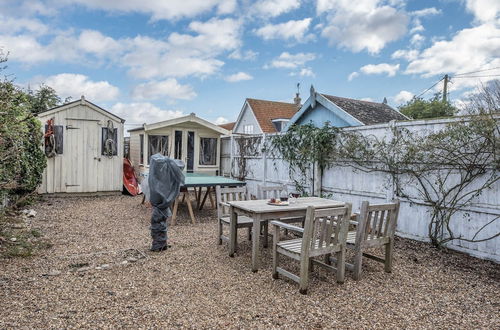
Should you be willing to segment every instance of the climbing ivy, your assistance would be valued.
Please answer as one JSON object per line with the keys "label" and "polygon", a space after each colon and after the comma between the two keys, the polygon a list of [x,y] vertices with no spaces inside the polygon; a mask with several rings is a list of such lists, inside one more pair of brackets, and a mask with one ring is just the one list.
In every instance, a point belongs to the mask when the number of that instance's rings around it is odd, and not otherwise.
{"label": "climbing ivy", "polygon": [[263,150],[273,157],[278,158],[283,158],[289,165],[289,174],[295,184],[298,191],[303,195],[307,193],[306,187],[311,185],[307,182],[313,179],[310,175],[313,165],[317,164],[319,171],[318,175],[321,177],[324,170],[330,165],[329,158],[333,152],[335,147],[335,138],[340,129],[332,126],[327,122],[323,127],[319,128],[315,127],[312,123],[301,125],[294,125],[289,128],[285,134],[269,136]]}
{"label": "climbing ivy", "polygon": [[[367,136],[352,130],[339,130],[327,124],[319,129],[310,124],[299,126],[292,126],[286,133],[270,138],[265,150],[272,153],[288,162],[290,178],[296,178],[299,173],[301,180],[295,180],[298,189],[303,191],[306,184],[307,173],[316,162],[320,170],[320,176],[327,167],[344,166],[367,172],[382,172],[389,175],[398,198],[430,207],[429,238],[434,245],[440,247],[453,240],[461,240],[471,242],[479,242],[498,237],[500,233],[495,233],[483,238],[478,238],[484,229],[500,219],[495,217],[470,237],[466,237],[455,229],[453,222],[462,211],[473,205],[476,198],[500,181],[500,122],[496,107],[491,107],[496,111],[482,111],[460,121],[453,121],[436,133],[422,134],[391,125],[388,135],[383,137]],[[465,213],[466,218],[471,216]]]}

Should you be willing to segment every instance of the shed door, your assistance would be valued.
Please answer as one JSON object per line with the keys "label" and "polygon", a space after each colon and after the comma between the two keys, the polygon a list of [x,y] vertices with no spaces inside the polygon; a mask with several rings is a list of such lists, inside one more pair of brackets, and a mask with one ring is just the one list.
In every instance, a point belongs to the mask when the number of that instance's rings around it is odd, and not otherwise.
{"label": "shed door", "polygon": [[65,168],[66,174],[66,192],[97,192],[97,186],[98,174],[97,176],[98,163],[101,159],[99,154],[100,128],[98,121],[90,120],[68,120],[65,129],[67,139],[66,150],[66,164]]}

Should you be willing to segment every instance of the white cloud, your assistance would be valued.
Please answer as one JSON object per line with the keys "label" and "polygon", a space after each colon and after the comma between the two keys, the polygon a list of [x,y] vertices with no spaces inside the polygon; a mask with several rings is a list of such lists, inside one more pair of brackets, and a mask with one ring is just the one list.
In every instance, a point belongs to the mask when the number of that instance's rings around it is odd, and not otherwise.
{"label": "white cloud", "polygon": [[154,123],[157,122],[171,119],[181,117],[185,115],[182,111],[174,110],[165,110],[158,107],[153,104],[148,102],[136,103],[122,103],[120,102],[113,105],[110,110],[111,112],[120,117],[123,118],[130,124]]}
{"label": "white cloud", "polygon": [[404,90],[403,90],[398,93],[398,94],[394,96],[394,102],[398,104],[403,104],[411,100],[414,96],[414,94],[408,91]]}
{"label": "white cloud", "polygon": [[417,33],[412,36],[410,40],[410,44],[415,47],[420,47],[425,40],[425,37],[422,35]]}
{"label": "white cloud", "polygon": [[228,55],[228,58],[232,59],[241,60],[255,60],[258,55],[258,52],[252,51],[253,50],[241,51],[239,48]]}
{"label": "white cloud", "polygon": [[139,100],[152,100],[167,97],[171,99],[175,99],[190,100],[196,97],[196,93],[195,93],[190,85],[182,85],[178,83],[176,79],[171,78],[161,81],[151,81],[146,83],[140,84],[135,87],[132,92],[132,97]]}
{"label": "white cloud", "polygon": [[370,102],[374,102],[373,98],[368,97],[365,97],[360,99],[362,101]]}
{"label": "white cloud", "polygon": [[395,76],[395,75],[399,69],[400,65],[396,64],[393,65],[386,63],[375,64],[369,64],[362,67],[360,69],[361,72],[368,75],[377,74],[386,74],[390,77]]}
{"label": "white cloud", "polygon": [[225,124],[229,122],[229,120],[223,117],[219,117],[213,122],[217,125],[220,125]]}
{"label": "white cloud", "polygon": [[236,82],[248,80],[252,80],[253,78],[251,75],[244,72],[240,72],[233,74],[226,77],[225,78],[226,81],[231,82]]}
{"label": "white cloud", "polygon": [[356,72],[352,72],[348,77],[348,81],[352,81],[354,79],[359,76],[359,73],[355,71]]}
{"label": "white cloud", "polygon": [[50,76],[44,79],[38,78],[39,83],[44,83],[54,89],[57,93],[57,94],[63,98],[70,97],[73,99],[79,99],[83,94],[90,102],[98,102],[115,100],[119,95],[119,89],[106,81],[92,81],[87,76],[80,74],[63,73],[56,75]]}
{"label": "white cloud", "polygon": [[409,61],[413,60],[417,58],[419,54],[419,51],[414,49],[410,49],[412,50],[398,50],[394,52],[391,56],[391,58],[396,59],[405,59]]}
{"label": "white cloud", "polygon": [[149,0],[131,0],[113,1],[91,0],[53,0],[50,5],[55,5],[60,7],[69,6],[73,4],[79,4],[92,9],[97,9],[114,12],[132,12],[150,14],[153,20],[158,20],[165,19],[169,20],[193,17],[210,11],[216,9],[219,14],[227,14],[233,12],[236,7],[236,0],[172,0],[165,1]]}
{"label": "white cloud", "polygon": [[304,77],[306,76],[311,77],[315,77],[315,75],[311,68],[302,68],[299,73],[299,75]]}
{"label": "white cloud", "polygon": [[254,5],[253,10],[258,14],[266,16],[275,17],[299,8],[300,6],[300,0],[260,0]]}
{"label": "white cloud", "polygon": [[474,15],[476,20],[480,22],[492,22],[499,19],[500,11],[500,2],[497,0],[466,0],[466,9]]}
{"label": "white cloud", "polygon": [[216,57],[227,51],[238,49],[241,44],[240,35],[241,22],[229,18],[220,20],[214,18],[206,22],[191,22],[188,27],[196,35],[173,33],[169,36],[167,42],[144,37],[135,37],[132,42],[132,50],[124,56],[124,62],[131,67],[130,72],[134,77],[148,79],[156,77],[183,77],[191,75],[206,76],[216,73],[225,63]]}
{"label": "white cloud", "polygon": [[0,16],[0,34],[4,34],[13,35],[17,33],[26,32],[35,35],[41,35],[47,33],[49,29],[48,26],[37,19],[25,18],[17,18],[1,15]]}
{"label": "white cloud", "polygon": [[314,77],[316,76],[314,72],[313,72],[311,68],[307,67],[303,68],[296,72],[292,72],[288,74],[291,76],[295,76],[308,77]]}
{"label": "white cloud", "polygon": [[272,60],[270,64],[265,66],[265,68],[273,67],[274,68],[283,68],[294,69],[298,68],[302,66],[306,63],[315,59],[316,59],[316,55],[313,53],[303,53],[291,54],[287,52],[282,52],[280,56]]}
{"label": "white cloud", "polygon": [[[430,47],[418,53],[418,56],[410,61],[405,71],[408,74],[417,74],[425,77],[429,77],[439,75],[467,72],[496,67],[500,67],[500,29],[498,25],[491,23],[485,23],[485,24],[462,30],[455,34],[451,40],[438,40]],[[454,79],[454,83],[450,87],[453,89],[475,86],[478,82],[477,78],[469,79]],[[487,81],[495,77],[484,77],[481,81]]]}
{"label": "white cloud", "polygon": [[384,0],[361,0],[357,1],[345,0],[318,0],[316,7],[318,14],[326,14],[326,23],[322,31],[321,35],[329,40],[330,44],[346,48],[354,52],[359,52],[366,49],[369,53],[375,54],[385,47],[387,43],[394,41],[406,34],[408,22],[408,15],[402,10],[386,5]]}
{"label": "white cloud", "polygon": [[122,47],[119,42],[108,36],[104,36],[101,32],[93,30],[83,30],[79,36],[77,41],[80,48],[86,52],[95,54],[100,55],[104,55],[114,53],[120,51]]}
{"label": "white cloud", "polygon": [[435,8],[435,7],[431,7],[429,8],[425,8],[420,10],[414,11],[410,13],[412,16],[421,17],[436,15],[441,14],[441,10]]}
{"label": "white cloud", "polygon": [[311,22],[311,18],[307,18],[302,20],[291,20],[287,22],[278,24],[269,24],[262,27],[258,29],[254,30],[254,33],[259,36],[266,40],[278,39],[289,40],[293,39],[298,42],[305,42],[314,38],[313,34],[307,34]]}
{"label": "white cloud", "polygon": [[192,33],[181,34],[176,32],[172,33],[165,39],[157,39],[141,36],[130,38],[114,39],[94,30],[85,30],[76,35],[73,31],[65,32],[58,31],[53,35],[47,35],[40,37],[28,34],[13,36],[0,34],[0,45],[7,45],[5,51],[11,52],[10,60],[31,64],[55,61],[92,65],[113,64],[124,66],[133,77],[143,79],[194,76],[207,76],[216,73],[225,63],[217,58],[227,52],[239,49],[241,45],[240,35],[241,22],[234,19],[218,19],[214,18],[204,22],[194,21],[189,24],[188,28]]}

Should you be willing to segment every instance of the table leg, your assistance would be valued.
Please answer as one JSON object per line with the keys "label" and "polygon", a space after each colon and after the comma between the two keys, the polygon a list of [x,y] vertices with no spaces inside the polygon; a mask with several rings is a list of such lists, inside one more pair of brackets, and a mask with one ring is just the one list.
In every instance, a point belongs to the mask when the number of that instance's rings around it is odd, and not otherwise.
{"label": "table leg", "polygon": [[176,220],[177,212],[179,201],[179,196],[177,196],[175,200],[173,209],[171,221],[171,225],[176,225]]}
{"label": "table leg", "polygon": [[257,272],[260,265],[259,251],[260,225],[260,215],[256,214],[255,214],[253,218],[252,239],[252,272]]}
{"label": "table leg", "polygon": [[205,203],[208,195],[210,195],[211,191],[211,187],[209,186],[208,185],[206,192],[202,201],[199,207],[199,210],[202,210]]}
{"label": "table leg", "polygon": [[209,196],[209,198],[212,208],[215,208],[215,204],[211,193],[207,196]]}
{"label": "table leg", "polygon": [[233,206],[230,206],[230,217],[229,232],[230,230],[229,237],[229,256],[234,258],[234,254],[236,249],[236,241],[237,237],[236,235],[237,219],[237,215],[234,210]]}
{"label": "table leg", "polygon": [[191,218],[191,221],[194,225],[196,222],[196,220],[194,215],[193,210],[191,203],[191,199],[189,195],[189,191],[188,190],[185,194],[187,206],[188,206],[188,210]]}
{"label": "table leg", "polygon": [[197,208],[200,208],[201,196],[202,191],[202,187],[198,187],[198,192],[196,192],[196,187],[195,190],[197,204]]}

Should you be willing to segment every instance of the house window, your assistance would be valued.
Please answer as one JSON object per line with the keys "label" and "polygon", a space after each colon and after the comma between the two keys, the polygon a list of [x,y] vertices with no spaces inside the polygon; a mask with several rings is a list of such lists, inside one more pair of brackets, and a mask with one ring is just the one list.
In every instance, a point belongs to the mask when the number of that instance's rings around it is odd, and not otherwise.
{"label": "house window", "polygon": [[254,132],[254,126],[252,125],[244,125],[244,134],[253,134]]}
{"label": "house window", "polygon": [[280,132],[285,128],[286,124],[290,121],[287,119],[273,119],[272,122],[277,132]]}
{"label": "house window", "polygon": [[151,156],[155,154],[159,153],[164,156],[168,156],[168,136],[158,135],[148,135],[148,160],[150,160]]}
{"label": "house window", "polygon": [[144,134],[140,134],[139,136],[140,144],[140,164],[144,164]]}
{"label": "house window", "polygon": [[217,138],[200,138],[200,151],[199,164],[202,165],[216,165],[217,149]]}
{"label": "house window", "polygon": [[113,156],[117,156],[118,154],[118,145],[117,141],[118,135],[118,131],[117,127],[112,129],[112,134],[108,134],[111,132],[111,129],[107,127],[102,127],[101,155]]}

